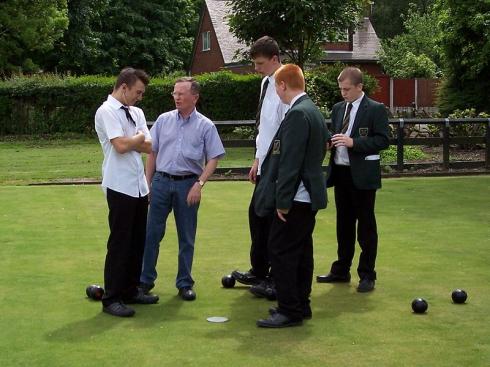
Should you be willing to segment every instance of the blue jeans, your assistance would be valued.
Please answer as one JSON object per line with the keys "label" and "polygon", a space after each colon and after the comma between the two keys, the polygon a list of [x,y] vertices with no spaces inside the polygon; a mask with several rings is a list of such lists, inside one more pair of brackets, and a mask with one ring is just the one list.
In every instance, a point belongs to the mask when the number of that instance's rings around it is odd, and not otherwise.
{"label": "blue jeans", "polygon": [[192,287],[194,283],[191,274],[197,223],[197,214],[199,205],[188,206],[186,200],[191,187],[195,184],[196,179],[194,178],[176,181],[166,177],[157,171],[152,179],[151,198],[147,224],[146,239],[143,261],[142,273],[140,279],[142,283],[153,285],[157,275],[156,267],[159,251],[160,244],[165,234],[167,217],[173,209],[176,224],[179,244],[178,267],[178,271],[176,279],[176,287],[179,289],[185,287]]}

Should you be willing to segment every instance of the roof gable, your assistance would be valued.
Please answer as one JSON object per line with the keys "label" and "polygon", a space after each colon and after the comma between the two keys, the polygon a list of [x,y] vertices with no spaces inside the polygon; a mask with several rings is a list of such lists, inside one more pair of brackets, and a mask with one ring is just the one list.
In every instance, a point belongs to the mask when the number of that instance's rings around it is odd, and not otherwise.
{"label": "roof gable", "polygon": [[223,57],[225,65],[239,61],[234,59],[235,53],[239,50],[246,50],[247,46],[236,38],[230,31],[226,17],[228,16],[230,8],[226,4],[226,0],[205,0],[216,35]]}

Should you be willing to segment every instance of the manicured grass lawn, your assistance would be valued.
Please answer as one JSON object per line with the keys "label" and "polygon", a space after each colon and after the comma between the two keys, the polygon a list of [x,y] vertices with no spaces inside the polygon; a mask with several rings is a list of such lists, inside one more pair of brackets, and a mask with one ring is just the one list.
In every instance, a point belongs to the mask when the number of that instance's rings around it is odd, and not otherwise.
{"label": "manicured grass lawn", "polygon": [[[77,135],[63,135],[49,138],[32,137],[0,138],[0,185],[11,185],[75,179],[101,179],[101,166],[103,158],[101,147],[96,137],[89,137]],[[226,154],[219,164],[219,168],[251,167],[256,150],[252,147],[244,148],[226,148]],[[393,146],[388,150],[382,153],[382,163],[392,163],[396,161],[396,150]],[[417,150],[417,154],[413,153],[413,147],[408,147],[405,155],[408,160],[425,156]],[[324,163],[328,165],[328,153]]]}
{"label": "manicured grass lawn", "polygon": [[[88,284],[102,282],[107,230],[107,210],[103,195],[98,186],[1,186],[0,192],[0,366],[272,366],[490,366],[490,250],[490,176],[479,177],[385,180],[383,189],[378,192],[377,208],[380,239],[377,288],[372,294],[358,294],[355,290],[357,277],[353,271],[353,283],[345,285],[314,284],[312,295],[313,319],[301,327],[278,330],[257,329],[255,320],[265,316],[272,302],[254,298],[245,288],[223,289],[220,284],[221,277],[235,268],[247,269],[249,248],[247,209],[252,186],[246,182],[211,182],[206,185],[199,216],[199,224],[193,273],[198,297],[195,302],[186,303],[177,298],[174,283],[176,268],[176,242],[175,227],[171,219],[158,264],[159,276],[155,292],[161,296],[159,305],[137,306],[137,315],[130,319],[118,319],[101,313],[101,304],[87,300],[84,293]],[[331,202],[329,209],[319,212],[315,234],[315,274],[325,273],[336,255],[334,206]],[[426,315],[411,314],[410,303],[414,297],[425,297],[430,304]],[[466,305],[453,305],[450,300],[450,292],[457,287],[467,289],[469,297]],[[205,319],[209,316],[227,316],[231,321],[223,324],[209,324]]]}
{"label": "manicured grass lawn", "polygon": [[[76,136],[71,138],[66,137],[50,139],[33,138],[10,140],[0,140],[0,184],[23,184],[55,180],[89,178],[94,179],[100,179],[103,156],[101,148],[97,138],[80,137]],[[220,161],[219,167],[223,168],[232,167],[249,167],[254,159],[254,148],[227,148],[225,158]]]}

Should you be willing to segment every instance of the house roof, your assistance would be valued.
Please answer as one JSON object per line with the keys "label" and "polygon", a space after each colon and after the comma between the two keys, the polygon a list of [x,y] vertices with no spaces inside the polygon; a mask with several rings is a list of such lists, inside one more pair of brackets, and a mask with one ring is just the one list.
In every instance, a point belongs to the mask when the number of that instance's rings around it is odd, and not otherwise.
{"label": "house roof", "polygon": [[[340,61],[344,62],[355,61],[368,61],[375,62],[379,60],[377,53],[381,47],[379,39],[375,31],[369,18],[365,17],[361,24],[353,35],[353,51],[339,51],[331,50],[325,51],[324,55],[323,62],[331,62]],[[227,0],[205,0],[224,60],[225,65],[240,62],[235,57],[237,50],[246,50],[247,46],[241,42],[230,32],[227,17],[230,11],[230,7],[226,5]]]}
{"label": "house roof", "polygon": [[226,4],[226,0],[205,0],[206,5],[215,31],[225,64],[231,64],[239,61],[234,58],[237,50],[243,50],[248,49],[246,45],[238,40],[230,31],[227,18],[226,18],[229,14],[230,9]]}
{"label": "house roof", "polygon": [[334,51],[330,50],[323,52],[326,54],[322,61],[378,61],[379,59],[377,52],[380,50],[381,46],[379,39],[375,31],[369,18],[366,16],[361,24],[353,35],[352,51]]}

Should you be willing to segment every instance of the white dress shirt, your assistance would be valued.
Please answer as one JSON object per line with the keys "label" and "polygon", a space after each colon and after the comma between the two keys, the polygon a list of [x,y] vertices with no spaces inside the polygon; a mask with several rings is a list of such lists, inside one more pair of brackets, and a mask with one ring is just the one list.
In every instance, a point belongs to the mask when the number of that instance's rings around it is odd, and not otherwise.
{"label": "white dress shirt", "polygon": [[145,134],[145,139],[151,140],[151,138],[143,111],[139,108],[133,106],[129,107],[129,112],[136,124],[128,120],[124,110],[120,107],[124,105],[110,95],[107,99],[98,109],[95,116],[95,128],[104,154],[104,158],[102,166],[102,188],[105,194],[107,188],[134,197],[146,196],[149,192],[148,186],[145,178],[144,167],[140,153],[135,151],[130,151],[123,154],[118,153],[110,140],[119,137],[131,137],[135,135],[139,129]]}
{"label": "white dress shirt", "polygon": [[282,103],[275,89],[275,79],[273,75],[264,77],[261,84],[261,96],[263,86],[267,78],[269,82],[260,112],[260,121],[258,133],[256,139],[256,154],[255,156],[259,162],[257,175],[260,174],[262,163],[266,156],[272,141],[289,107],[287,104]]}
{"label": "white dress shirt", "polygon": [[[340,146],[335,148],[335,152],[334,161],[336,165],[350,166],[350,163],[348,153],[348,148],[344,146]],[[349,124],[345,135],[350,136],[359,106],[364,96],[363,91],[359,98],[352,102],[352,108],[350,112]],[[346,103],[346,108],[344,112],[343,117],[345,118],[348,103]]]}

